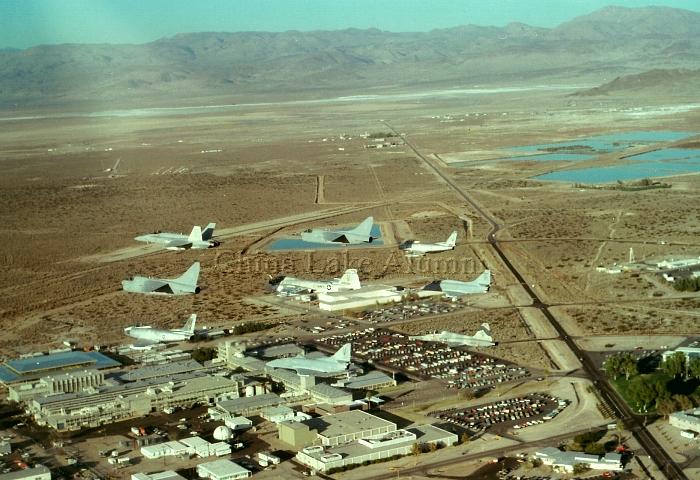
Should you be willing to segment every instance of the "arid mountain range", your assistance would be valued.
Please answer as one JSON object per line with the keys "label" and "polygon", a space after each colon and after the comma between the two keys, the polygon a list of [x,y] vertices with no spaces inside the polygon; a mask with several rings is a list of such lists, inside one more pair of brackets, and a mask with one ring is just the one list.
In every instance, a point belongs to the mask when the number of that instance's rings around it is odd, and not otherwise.
{"label": "arid mountain range", "polygon": [[513,23],[504,27],[466,26],[419,33],[393,33],[374,29],[360,30],[267,33],[259,32],[181,34],[142,45],[72,44],[37,46],[24,50],[0,49],[0,109],[47,107],[120,106],[196,103],[206,97],[236,102],[251,95],[323,97],[331,93],[357,93],[432,85],[459,87],[478,85],[509,85],[535,82],[605,83],[620,75],[636,74],[653,69],[700,69],[700,13],[663,7],[634,8],[608,7],[549,29]]}

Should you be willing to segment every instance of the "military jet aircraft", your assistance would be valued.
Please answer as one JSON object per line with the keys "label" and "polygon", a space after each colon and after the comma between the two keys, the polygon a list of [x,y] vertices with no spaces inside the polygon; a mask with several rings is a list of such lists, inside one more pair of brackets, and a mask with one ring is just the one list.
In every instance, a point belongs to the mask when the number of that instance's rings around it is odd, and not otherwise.
{"label": "military jet aircraft", "polygon": [[306,291],[315,292],[323,291],[324,292],[334,292],[359,289],[361,286],[357,271],[356,269],[347,269],[340,278],[335,278],[326,281],[308,280],[291,277],[285,277],[277,284],[276,291],[281,294],[294,294]]}
{"label": "military jet aircraft", "polygon": [[172,295],[181,295],[199,293],[200,289],[197,285],[198,278],[200,270],[200,262],[194,262],[190,268],[182,275],[174,279],[164,279],[136,276],[130,279],[122,281],[123,290],[129,292],[149,294]]}
{"label": "military jet aircraft", "polygon": [[474,280],[469,282],[450,280],[435,281],[423,287],[423,290],[441,291],[447,296],[453,298],[458,298],[465,295],[472,294],[485,293],[489,291],[491,280],[491,274],[490,270],[486,270]]}
{"label": "military jet aircraft", "polygon": [[131,326],[124,329],[125,334],[138,340],[133,346],[136,348],[144,348],[159,343],[178,342],[192,339],[195,334],[195,327],[197,316],[196,314],[192,314],[182,328],[176,329],[161,329],[150,326]]}
{"label": "military jet aircraft", "polygon": [[375,239],[371,236],[371,232],[374,222],[373,217],[369,216],[355,228],[348,230],[339,230],[309,229],[301,233],[302,240],[311,243],[316,243],[327,244],[332,243],[351,244],[370,243]]}
{"label": "military jet aircraft", "polygon": [[480,329],[476,332],[474,336],[470,336],[446,331],[418,336],[411,336],[410,339],[417,340],[431,341],[444,343],[450,346],[481,346],[486,347],[496,345],[491,334],[489,323],[482,323]]}
{"label": "military jet aircraft", "polygon": [[310,375],[334,373],[340,373],[348,370],[351,359],[351,344],[347,343],[340,348],[337,352],[330,357],[318,358],[307,358],[304,356],[276,359],[271,361],[266,364],[268,367],[294,370],[300,375]]}
{"label": "military jet aircraft", "polygon": [[173,250],[200,249],[205,249],[215,247],[219,245],[218,241],[212,239],[216,223],[209,223],[203,232],[200,226],[194,226],[189,235],[175,233],[163,232],[143,235],[135,237],[135,240],[148,243],[155,243],[164,245],[166,249]]}
{"label": "military jet aircraft", "polygon": [[399,249],[405,251],[407,256],[421,256],[426,254],[426,253],[441,252],[449,250],[454,250],[456,244],[457,232],[453,231],[446,241],[434,243],[421,243],[420,241],[412,240],[408,240],[402,243],[399,247]]}

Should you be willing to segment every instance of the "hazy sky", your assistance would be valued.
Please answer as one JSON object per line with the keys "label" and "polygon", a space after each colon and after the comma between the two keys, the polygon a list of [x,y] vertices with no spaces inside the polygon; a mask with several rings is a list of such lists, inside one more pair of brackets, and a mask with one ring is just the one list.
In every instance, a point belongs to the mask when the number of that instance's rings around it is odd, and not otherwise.
{"label": "hazy sky", "polygon": [[576,16],[588,13],[610,4],[632,7],[651,5],[661,5],[700,11],[700,0],[208,0],[0,0],[0,47],[24,48],[39,44],[68,43],[142,43],[181,32],[210,31],[239,31],[332,30],[350,27],[363,28],[373,27],[391,31],[422,31],[465,24],[492,25],[500,26],[516,21],[538,26],[551,27]]}

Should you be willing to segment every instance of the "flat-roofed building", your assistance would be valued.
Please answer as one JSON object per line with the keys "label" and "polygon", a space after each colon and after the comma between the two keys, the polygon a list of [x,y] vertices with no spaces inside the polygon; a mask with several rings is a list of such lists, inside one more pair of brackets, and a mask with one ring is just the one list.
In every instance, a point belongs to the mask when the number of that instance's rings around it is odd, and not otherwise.
{"label": "flat-roofed building", "polygon": [[382,372],[375,370],[373,370],[364,375],[348,379],[346,383],[342,386],[345,388],[354,389],[361,389],[376,390],[392,386],[396,386],[397,382],[390,376]]}
{"label": "flat-roofed building", "polygon": [[217,402],[217,407],[226,415],[234,416],[241,415],[246,416],[260,413],[264,408],[268,407],[277,406],[285,402],[277,394],[271,393],[249,397],[243,397],[224,400]]}
{"label": "flat-roofed building", "polygon": [[406,430],[394,430],[390,432],[371,436],[348,443],[330,447],[320,445],[307,447],[298,452],[296,457],[299,462],[317,471],[326,473],[332,470],[353,465],[408,455],[412,452],[414,444],[429,445],[434,444],[439,447],[451,446],[457,442],[457,435],[431,425],[423,425]]}
{"label": "flat-roofed building", "polygon": [[571,473],[574,471],[574,466],[578,464],[583,465],[591,469],[615,471],[621,471],[623,467],[621,461],[621,455],[616,453],[608,453],[604,456],[600,456],[571,451],[562,451],[553,447],[547,447],[535,452],[535,457],[540,459],[544,465],[549,465],[556,471],[560,472]]}
{"label": "flat-roofed building", "polygon": [[[371,436],[385,434],[396,430],[396,424],[360,410],[354,410],[315,418],[301,422],[296,426],[291,426],[289,422],[281,423],[278,429],[279,439],[297,447],[304,445],[317,444],[331,446],[347,443]],[[316,437],[312,439],[311,432],[315,432]]]}
{"label": "flat-roofed building", "polygon": [[135,473],[131,475],[131,480],[186,480],[185,478],[175,472],[175,471],[170,470],[156,473],[152,473],[148,474],[144,473]]}
{"label": "flat-roofed building", "polygon": [[197,473],[200,478],[208,478],[212,480],[233,480],[250,477],[252,473],[243,467],[227,459],[216,460],[216,461],[199,464],[197,467]]}
{"label": "flat-roofed building", "polygon": [[51,480],[51,472],[46,466],[40,465],[34,466],[36,467],[0,474],[0,480]]}
{"label": "flat-roofed building", "polygon": [[319,309],[326,311],[338,311],[342,310],[362,308],[379,304],[393,303],[402,301],[404,297],[405,291],[397,289],[397,287],[380,285],[371,285],[356,290],[339,292],[318,292]]}
{"label": "flat-roofed building", "polygon": [[662,355],[664,361],[670,356],[676,353],[684,353],[686,360],[692,360],[690,359],[700,358],[700,347],[696,346],[683,346],[677,348],[674,350],[665,351]]}
{"label": "flat-roofed building", "polygon": [[700,434],[700,409],[686,412],[674,412],[669,417],[669,424],[684,431],[692,431]]}
{"label": "flat-roofed building", "polygon": [[162,378],[155,378],[117,385],[109,385],[77,392],[39,397],[27,404],[37,423],[59,430],[72,430],[84,427],[94,427],[121,420],[145,415],[154,410],[162,411],[166,408],[189,408],[198,403],[210,403],[220,396],[229,396],[237,392],[238,382],[227,378],[208,375],[199,372],[194,372]]}

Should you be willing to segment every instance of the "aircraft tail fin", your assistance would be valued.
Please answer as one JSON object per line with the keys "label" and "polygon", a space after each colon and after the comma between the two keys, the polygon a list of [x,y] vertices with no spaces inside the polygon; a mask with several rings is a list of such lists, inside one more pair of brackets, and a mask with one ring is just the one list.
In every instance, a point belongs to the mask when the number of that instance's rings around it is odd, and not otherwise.
{"label": "aircraft tail fin", "polygon": [[200,271],[200,262],[194,262],[188,269],[186,272],[179,277],[173,280],[177,281],[176,282],[184,284],[192,288],[193,291],[195,291],[197,286],[198,279]]}
{"label": "aircraft tail fin", "polygon": [[493,339],[491,335],[491,332],[490,327],[488,323],[482,323],[480,329],[475,333],[474,338],[482,340],[492,341]]}
{"label": "aircraft tail fin", "polygon": [[190,242],[201,242],[203,237],[201,227],[199,226],[194,226],[188,238],[189,243]]}
{"label": "aircraft tail fin", "polygon": [[347,286],[354,290],[361,288],[360,280],[356,269],[347,269],[344,273],[340,279],[339,283],[340,285]]}
{"label": "aircraft tail fin", "polygon": [[197,314],[192,314],[188,319],[184,325],[182,329],[192,334],[194,334],[195,330],[195,326],[197,318]]}
{"label": "aircraft tail fin", "polygon": [[349,363],[351,359],[351,343],[346,343],[335,353],[330,357],[335,360],[340,362]]}
{"label": "aircraft tail fin", "polygon": [[456,244],[457,235],[457,231],[453,231],[448,238],[445,243],[448,246],[454,248]]}
{"label": "aircraft tail fin", "polygon": [[213,237],[215,228],[216,227],[216,223],[209,223],[206,227],[202,233],[202,239],[205,240],[209,240]]}
{"label": "aircraft tail fin", "polygon": [[490,286],[491,282],[491,274],[490,270],[485,270],[480,276],[476,278],[474,282],[480,285],[485,286]]}
{"label": "aircraft tail fin", "polygon": [[356,227],[348,232],[362,237],[371,238],[371,232],[374,222],[372,215],[364,220]]}

